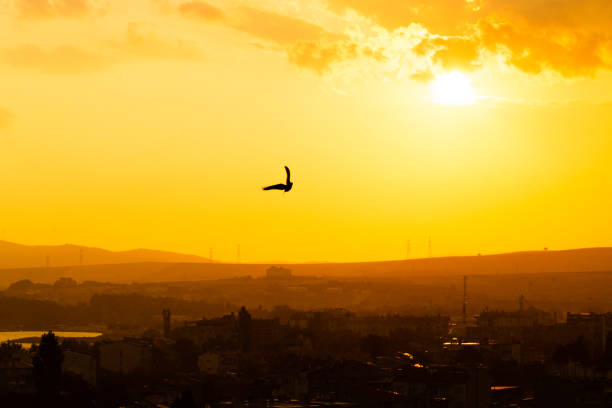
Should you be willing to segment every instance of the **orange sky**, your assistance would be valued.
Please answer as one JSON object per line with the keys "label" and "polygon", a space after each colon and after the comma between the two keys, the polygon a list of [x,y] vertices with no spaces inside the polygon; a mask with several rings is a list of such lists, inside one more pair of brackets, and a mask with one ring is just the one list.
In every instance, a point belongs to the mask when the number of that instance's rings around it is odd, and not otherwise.
{"label": "orange sky", "polygon": [[[411,239],[412,257],[427,256],[427,238],[432,235],[434,255],[489,253],[548,247],[554,249],[611,245],[612,160],[612,3],[608,0],[558,0],[553,9],[546,0],[217,0],[204,1],[162,0],[0,0],[0,128],[2,189],[0,239],[29,244],[74,243],[116,249],[147,247],[207,255],[211,246],[217,259],[235,261],[237,243],[241,244],[243,261],[339,261],[397,259],[406,257],[406,242]],[[431,93],[449,73],[465,80],[476,100],[465,104],[438,104]],[[295,187],[289,194],[260,191],[262,186],[284,181],[283,164],[291,166]],[[442,93],[458,92],[443,86]]]}

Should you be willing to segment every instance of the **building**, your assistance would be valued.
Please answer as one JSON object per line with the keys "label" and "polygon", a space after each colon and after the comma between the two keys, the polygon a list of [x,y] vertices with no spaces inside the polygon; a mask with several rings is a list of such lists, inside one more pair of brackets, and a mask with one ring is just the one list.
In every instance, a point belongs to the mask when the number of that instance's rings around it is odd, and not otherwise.
{"label": "building", "polygon": [[208,352],[198,356],[198,367],[200,372],[207,375],[219,375],[220,371],[221,356],[217,353]]}
{"label": "building", "polygon": [[121,374],[139,373],[148,374],[152,371],[153,365],[153,345],[151,341],[141,339],[125,338],[124,340],[111,342],[104,342],[100,344],[100,368],[110,372]]}
{"label": "building", "polygon": [[273,267],[268,268],[266,272],[266,277],[269,279],[274,279],[278,280],[285,279],[291,279],[292,275],[292,274],[291,270],[286,268],[281,267],[277,267],[271,266]]}
{"label": "building", "polygon": [[273,345],[281,338],[281,329],[279,319],[253,319],[251,322],[251,331],[253,346],[257,348],[264,348],[267,346]]}
{"label": "building", "polygon": [[484,408],[489,406],[490,398],[490,385],[485,369],[480,367],[460,368],[449,366],[421,367],[423,366],[404,370],[394,378],[391,385],[392,391],[410,406],[434,406],[438,402],[443,401],[445,407],[460,408]]}
{"label": "building", "polygon": [[223,375],[233,371],[235,372],[238,368],[238,358],[236,353],[228,352],[208,352],[198,356],[198,368],[201,373],[207,375]]}
{"label": "building", "polygon": [[25,394],[34,392],[33,379],[33,367],[30,355],[26,351],[22,350],[15,350],[0,361],[0,394],[13,393],[20,393]]}
{"label": "building", "polygon": [[204,319],[196,321],[185,322],[183,327],[176,328],[173,332],[174,338],[186,338],[192,340],[195,344],[199,345],[212,340],[216,340],[222,343],[230,344],[237,341],[238,337],[238,325],[236,317],[233,313],[219,318],[209,319]]}
{"label": "building", "polygon": [[593,313],[582,313],[574,314],[567,312],[567,330],[568,340],[573,337],[576,338],[581,337],[587,342],[590,347],[593,358],[604,354],[606,350],[607,334],[606,315]]}
{"label": "building", "polygon": [[96,386],[96,376],[97,368],[96,357],[93,355],[66,350],[64,353],[64,359],[62,365],[62,371],[74,374],[80,377],[92,386]]}
{"label": "building", "polygon": [[530,308],[526,310],[509,312],[501,311],[483,311],[480,315],[476,317],[477,327],[467,327],[467,338],[476,338],[485,343],[492,341],[499,343],[511,344],[524,340],[525,333],[531,329],[546,326],[554,326],[556,322],[555,314],[538,310],[534,308]]}
{"label": "building", "polygon": [[169,338],[170,336],[171,324],[171,313],[170,309],[163,309],[162,313],[163,319],[163,334],[164,338]]}

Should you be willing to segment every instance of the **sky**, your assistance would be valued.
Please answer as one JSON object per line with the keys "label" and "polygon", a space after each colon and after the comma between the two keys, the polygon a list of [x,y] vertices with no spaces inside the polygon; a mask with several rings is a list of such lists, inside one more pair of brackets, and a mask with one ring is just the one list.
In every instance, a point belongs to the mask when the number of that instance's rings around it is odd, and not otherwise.
{"label": "sky", "polygon": [[[612,24],[612,2],[606,0],[57,0],[0,0],[0,171],[2,183],[0,239],[27,244],[80,244],[114,249],[151,248],[198,254],[235,262],[239,244],[241,262],[373,261],[428,256],[430,236],[433,256],[485,254],[523,250],[558,249],[612,245]],[[284,182],[284,165],[290,166],[295,187],[290,193],[261,191],[262,186]]]}

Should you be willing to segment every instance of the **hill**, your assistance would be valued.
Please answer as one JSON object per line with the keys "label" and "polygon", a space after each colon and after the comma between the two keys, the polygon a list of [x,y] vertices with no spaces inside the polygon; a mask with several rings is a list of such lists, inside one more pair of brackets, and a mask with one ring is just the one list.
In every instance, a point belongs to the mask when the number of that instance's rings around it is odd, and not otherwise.
{"label": "hill", "polygon": [[[507,275],[545,273],[612,271],[612,248],[590,248],[561,251],[546,251],[520,252],[494,255],[433,258],[383,262],[349,263],[290,264],[280,265],[291,269],[295,275],[312,276],[371,278],[407,278],[426,275],[436,276],[487,275]],[[90,280],[112,282],[150,282],[191,281],[251,276],[255,278],[265,276],[265,271],[271,264],[239,264],[205,263],[203,258],[195,257],[199,262],[189,262],[191,256],[152,251],[136,252],[140,255],[168,257],[165,261],[127,263],[136,262],[137,256],[121,258],[120,254],[133,254],[133,250],[128,252],[112,253],[106,259],[114,261],[99,265],[0,269],[0,288],[21,279],[29,279],[36,282],[51,283],[60,277],[71,277],[79,281]],[[73,248],[71,253],[72,259],[79,254],[74,249],[80,247],[67,246]],[[120,259],[130,259],[120,264]],[[39,251],[38,256],[44,253]]]}
{"label": "hill", "polygon": [[47,246],[29,246],[4,241],[0,241],[0,269],[11,268],[22,268],[59,267],[75,265],[123,264],[128,263],[151,262],[178,263],[191,263],[208,262],[207,259],[196,256],[163,251],[140,249],[125,251],[111,251],[103,249],[73,245]]}

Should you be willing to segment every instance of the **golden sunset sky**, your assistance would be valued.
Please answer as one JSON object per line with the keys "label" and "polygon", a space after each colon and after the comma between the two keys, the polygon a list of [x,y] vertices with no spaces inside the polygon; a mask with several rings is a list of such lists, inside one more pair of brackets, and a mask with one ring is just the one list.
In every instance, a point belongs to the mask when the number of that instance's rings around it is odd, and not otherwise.
{"label": "golden sunset sky", "polygon": [[[0,0],[0,168],[2,181],[0,239],[29,244],[75,243],[118,250],[143,247],[207,255],[211,246],[217,259],[234,261],[239,242],[244,262],[385,260],[405,258],[407,240],[411,240],[411,257],[427,256],[427,237],[432,236],[434,256],[612,245],[612,1],[606,0],[345,0]],[[284,181],[283,165],[290,166],[295,186],[290,193],[260,191],[262,186]]]}

